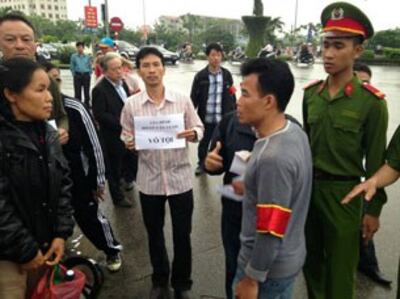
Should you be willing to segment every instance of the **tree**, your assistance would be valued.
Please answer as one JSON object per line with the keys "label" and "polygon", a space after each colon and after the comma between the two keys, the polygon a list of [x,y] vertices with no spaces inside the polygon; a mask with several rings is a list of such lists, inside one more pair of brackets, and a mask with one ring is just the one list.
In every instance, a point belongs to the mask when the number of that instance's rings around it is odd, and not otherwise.
{"label": "tree", "polygon": [[0,8],[0,17],[4,16],[5,15],[11,13],[9,12],[13,12],[13,10],[11,6],[10,7],[6,7]]}
{"label": "tree", "polygon": [[199,31],[203,25],[199,17],[188,13],[182,17],[183,19],[183,27],[187,29],[189,34],[189,41],[192,42],[193,42],[193,38],[196,30]]}
{"label": "tree", "polygon": [[375,34],[370,40],[368,44],[369,49],[370,48],[374,48],[378,45],[380,45],[384,47],[396,48],[400,48],[400,28],[394,28],[396,29],[392,29],[380,31]]}
{"label": "tree", "polygon": [[228,52],[234,49],[235,42],[234,37],[229,31],[223,29],[223,28],[216,26],[214,26],[201,33],[199,37],[205,44],[208,44],[217,42],[221,44],[222,45],[225,52]]}

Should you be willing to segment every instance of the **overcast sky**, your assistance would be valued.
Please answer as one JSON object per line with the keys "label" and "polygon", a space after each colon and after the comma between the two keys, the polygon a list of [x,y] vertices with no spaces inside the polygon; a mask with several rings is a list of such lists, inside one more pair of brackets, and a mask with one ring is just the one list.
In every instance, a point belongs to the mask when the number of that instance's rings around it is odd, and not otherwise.
{"label": "overcast sky", "polygon": [[[243,15],[250,15],[252,12],[253,4],[253,0],[139,0],[108,0],[110,17],[116,16],[120,17],[127,27],[134,28],[143,24],[145,14],[146,24],[152,25],[160,15],[178,16],[186,13],[239,19]],[[400,27],[399,9],[400,5],[399,0],[346,0],[359,7],[368,15],[376,30],[381,30]],[[296,0],[283,0],[277,1],[267,0],[263,0],[264,8],[264,15],[275,17],[281,17],[285,24],[285,28],[288,32],[294,23],[295,13],[295,4]],[[306,24],[310,22],[319,22],[320,12],[326,5],[336,1],[328,0],[298,0],[298,25]],[[84,17],[84,5],[88,5],[89,1],[83,0],[67,0],[69,19],[76,20]],[[99,6],[105,0],[92,0],[92,5],[98,6],[98,12],[100,12]],[[146,8],[143,11],[143,2]]]}

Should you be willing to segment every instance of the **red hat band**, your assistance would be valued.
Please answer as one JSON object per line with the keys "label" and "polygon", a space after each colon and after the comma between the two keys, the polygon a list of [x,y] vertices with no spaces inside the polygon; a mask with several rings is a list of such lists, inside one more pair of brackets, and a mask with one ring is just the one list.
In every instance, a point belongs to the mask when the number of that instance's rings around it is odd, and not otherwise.
{"label": "red hat band", "polygon": [[339,31],[352,33],[357,34],[359,34],[365,37],[366,35],[366,30],[362,24],[358,22],[353,19],[347,18],[342,18],[337,20],[333,19],[328,20],[325,27],[323,29],[324,32],[329,31]]}

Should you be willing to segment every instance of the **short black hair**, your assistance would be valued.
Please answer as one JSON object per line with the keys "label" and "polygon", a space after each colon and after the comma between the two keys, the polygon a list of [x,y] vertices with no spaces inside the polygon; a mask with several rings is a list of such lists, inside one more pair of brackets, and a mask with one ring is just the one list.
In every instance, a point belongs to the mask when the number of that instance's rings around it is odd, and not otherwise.
{"label": "short black hair", "polygon": [[85,47],[85,43],[83,41],[80,41],[76,42],[76,47],[83,46],[81,47]]}
{"label": "short black hair", "polygon": [[149,46],[145,46],[137,53],[135,61],[137,69],[140,69],[140,60],[149,55],[154,55],[160,58],[163,66],[165,65],[165,60],[163,55],[157,48]]}
{"label": "short black hair", "polygon": [[223,53],[223,50],[221,45],[217,43],[211,43],[206,47],[206,51],[205,52],[207,56],[209,55],[212,50],[216,50],[215,51]]}
{"label": "short black hair", "polygon": [[371,78],[372,76],[372,72],[370,68],[367,64],[360,62],[355,62],[353,66],[353,70],[356,72],[358,72],[358,71],[367,73]]}
{"label": "short black hair", "polygon": [[253,74],[258,75],[258,87],[261,95],[273,94],[276,98],[279,111],[284,112],[289,102],[294,90],[294,78],[289,66],[286,62],[274,59],[260,58],[253,58],[242,64],[241,69],[241,75],[244,77]]}
{"label": "short black hair", "polygon": [[24,23],[29,26],[32,30],[35,35],[36,33],[36,31],[33,25],[30,20],[20,13],[15,12],[11,12],[0,17],[0,25],[7,21],[19,21]]}
{"label": "short black hair", "polygon": [[358,35],[354,37],[353,38],[353,42],[354,46],[361,45],[364,43],[365,39],[362,35]]}
{"label": "short black hair", "polygon": [[54,64],[53,63],[48,61],[45,61],[41,63],[41,64],[45,70],[47,72],[48,72],[53,69],[59,69],[59,67]]}

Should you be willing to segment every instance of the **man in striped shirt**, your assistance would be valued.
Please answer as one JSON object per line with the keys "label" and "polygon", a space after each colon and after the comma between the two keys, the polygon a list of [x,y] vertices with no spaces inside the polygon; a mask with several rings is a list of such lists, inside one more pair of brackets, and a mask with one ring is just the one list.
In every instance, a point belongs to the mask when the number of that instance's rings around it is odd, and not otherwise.
{"label": "man in striped shirt", "polygon": [[[149,298],[169,298],[169,283],[170,269],[163,231],[165,212],[165,204],[167,200],[170,207],[173,231],[174,255],[172,270],[171,284],[175,291],[175,299],[189,298],[189,291],[192,285],[191,274],[191,243],[190,238],[193,207],[193,198],[191,176],[191,167],[189,159],[187,142],[184,148],[155,150],[138,150],[138,164],[137,183],[139,191],[143,217],[148,236],[151,261],[153,268],[152,280],[153,286]],[[121,137],[128,149],[135,150],[135,137],[134,118],[140,116],[164,116],[174,114],[183,114],[185,130],[177,134],[177,138],[184,138],[190,142],[196,142],[202,138],[204,128],[189,98],[164,87],[163,78],[165,71],[163,55],[157,49],[150,47],[145,47],[137,53],[136,62],[138,72],[145,84],[145,90],[129,98],[122,111],[121,118],[122,131]]]}

